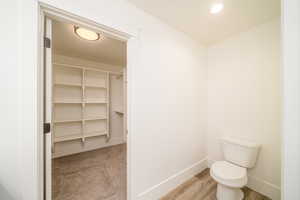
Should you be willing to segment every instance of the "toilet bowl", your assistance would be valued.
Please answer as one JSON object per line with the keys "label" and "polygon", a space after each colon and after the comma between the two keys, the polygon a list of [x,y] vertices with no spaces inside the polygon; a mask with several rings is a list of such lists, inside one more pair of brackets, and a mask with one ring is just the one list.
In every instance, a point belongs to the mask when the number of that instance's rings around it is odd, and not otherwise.
{"label": "toilet bowl", "polygon": [[217,200],[241,200],[245,197],[241,189],[243,187],[246,185],[248,180],[247,175],[247,169],[254,167],[257,158],[259,147],[259,145],[251,142],[241,140],[229,138],[221,138],[222,145],[222,149],[224,154],[224,161],[218,161],[214,163],[211,167],[210,172],[211,177],[217,182]]}
{"label": "toilet bowl", "polygon": [[240,188],[244,187],[247,183],[247,171],[245,168],[237,166],[233,164],[226,161],[219,161],[214,163],[211,167],[210,174],[213,179],[218,183],[217,190],[217,199],[220,200],[242,200],[244,196],[243,193]]}

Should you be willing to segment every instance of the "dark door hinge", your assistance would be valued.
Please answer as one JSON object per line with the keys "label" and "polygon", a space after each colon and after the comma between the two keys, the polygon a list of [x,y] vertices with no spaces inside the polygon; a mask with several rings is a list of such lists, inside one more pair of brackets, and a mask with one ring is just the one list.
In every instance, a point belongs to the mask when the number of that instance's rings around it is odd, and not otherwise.
{"label": "dark door hinge", "polygon": [[50,123],[44,123],[44,134],[49,133],[51,131],[51,127]]}
{"label": "dark door hinge", "polygon": [[49,38],[45,37],[44,38],[44,47],[46,48],[50,48],[51,46],[51,40]]}

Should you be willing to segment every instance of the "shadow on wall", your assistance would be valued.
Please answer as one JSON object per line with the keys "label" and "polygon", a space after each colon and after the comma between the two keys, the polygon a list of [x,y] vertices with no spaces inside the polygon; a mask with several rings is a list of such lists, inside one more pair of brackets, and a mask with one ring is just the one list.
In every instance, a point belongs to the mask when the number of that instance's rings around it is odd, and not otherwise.
{"label": "shadow on wall", "polygon": [[5,189],[1,184],[0,187],[0,199],[3,200],[14,200],[14,198],[10,195],[12,194],[9,194],[7,190],[6,191],[6,187]]}

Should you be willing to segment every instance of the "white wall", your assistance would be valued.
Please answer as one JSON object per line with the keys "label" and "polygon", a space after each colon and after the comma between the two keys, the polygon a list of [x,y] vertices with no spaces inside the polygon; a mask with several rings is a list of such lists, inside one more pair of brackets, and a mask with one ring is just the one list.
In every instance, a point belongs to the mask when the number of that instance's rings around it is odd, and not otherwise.
{"label": "white wall", "polygon": [[300,17],[300,0],[284,0],[283,7],[283,55],[283,81],[284,89],[283,87],[284,95],[283,93],[284,100],[283,107],[284,116],[283,125],[283,162],[284,160],[283,169],[283,192],[282,199],[286,200],[295,199],[300,199],[300,158],[299,154],[300,150],[300,81]]}
{"label": "white wall", "polygon": [[262,145],[258,160],[255,168],[249,171],[249,186],[260,192],[273,197],[272,199],[279,199],[281,155],[281,139],[280,135],[281,113],[281,100],[280,65],[281,61],[280,38],[280,20],[278,19],[269,23],[261,25],[247,32],[240,34],[218,44],[208,47],[208,133],[208,154],[209,160],[221,160],[222,156],[219,139],[223,136],[229,136],[241,138],[256,142]]}
{"label": "white wall", "polygon": [[[0,18],[1,30],[10,30],[8,31],[1,31],[0,38],[1,67],[0,72],[2,75],[0,87],[1,97],[0,109],[1,111],[0,121],[1,119],[0,134],[2,137],[0,141],[0,199],[11,200],[20,198],[20,189],[18,171],[19,173],[19,163],[18,150],[19,152],[18,129],[19,125],[18,118],[18,65],[18,14],[10,15],[11,11],[17,9],[18,7],[17,1],[8,1],[5,5],[5,9],[1,9]],[[10,16],[10,21],[7,20],[7,16]]]}
{"label": "white wall", "polygon": [[[138,55],[138,63],[130,75],[131,79],[132,90],[129,97],[133,100],[131,110],[131,116],[132,156],[131,167],[132,171],[131,178],[132,183],[131,188],[134,200],[140,194],[140,200],[152,192],[151,188],[172,176],[198,167],[199,162],[206,157],[205,145],[206,93],[206,50],[185,35],[169,27],[157,19],[150,16],[123,0],[90,0],[88,4],[83,0],[74,1],[66,0],[43,0],[51,5],[90,19],[97,22],[125,31],[139,30]],[[23,138],[22,155],[26,159],[25,168],[22,172],[24,188],[23,193],[23,199],[37,200],[37,194],[35,189],[37,173],[35,172],[37,164],[36,148],[35,141],[37,130],[35,121],[37,116],[34,108],[36,103],[37,56],[36,52],[37,46],[37,0],[32,0],[22,1],[22,37],[23,55],[22,67],[27,69],[23,73],[23,98],[25,106],[22,117],[24,119],[22,133],[28,137]],[[30,179],[32,184],[27,184]]]}
{"label": "white wall", "polygon": [[[206,92],[206,50],[187,37],[129,4],[124,0],[90,0],[88,4],[83,0],[40,0],[51,5],[117,29],[132,32],[140,32],[139,43],[138,67],[131,73],[133,89],[131,94],[132,104],[131,132],[132,136],[132,185],[133,199],[144,198],[156,188],[173,179],[176,175],[194,168],[206,155],[205,145],[206,117],[206,105],[207,101]],[[37,143],[36,139],[38,134],[37,121],[37,80],[38,70],[37,37],[38,11],[37,0],[13,0],[5,2],[1,9],[1,29],[13,31],[3,32],[0,48],[3,56],[2,63],[10,67],[2,68],[3,73],[1,93],[8,100],[3,99],[2,110],[6,115],[2,117],[2,132],[9,132],[1,143],[1,167],[0,176],[1,186],[5,186],[1,198],[24,200],[40,200],[37,190],[38,160]],[[258,87],[260,94],[255,101],[258,105],[260,95],[276,95],[276,91],[260,88],[257,82],[261,81],[264,86],[275,87],[268,82],[262,81],[262,76],[269,78],[269,74],[262,73],[259,77],[254,76],[248,61],[242,63],[249,76],[239,73],[245,77],[245,82],[240,82],[250,91],[243,93],[249,97],[254,96],[253,87]],[[217,137],[223,127],[231,133],[245,132],[245,124],[241,119],[241,125],[234,123],[220,114],[215,120],[220,122],[221,128],[209,129],[208,148],[212,159],[220,157],[220,152],[212,153],[210,145],[218,147],[216,140],[212,139]],[[287,177],[284,183],[292,183],[286,195],[286,199],[297,199],[299,180],[295,176],[299,168],[299,161],[293,158],[287,157],[289,163],[286,171]],[[291,100],[296,98],[298,88],[294,86],[299,83],[297,59],[296,52],[291,59],[285,58],[286,62],[290,61],[293,67],[286,76],[287,87],[293,88],[285,94]],[[247,133],[255,134],[268,132],[272,131],[269,125],[278,120],[276,116],[261,119],[267,119],[259,126],[255,122],[253,111],[263,113],[253,105],[254,109],[249,117],[242,116],[245,120],[251,119],[251,126],[247,126]],[[289,120],[296,123],[287,127],[296,127],[286,136],[292,149],[286,148],[285,155],[293,155],[300,151],[297,138],[299,120]],[[241,71],[233,61],[234,66],[229,65],[223,68],[216,66],[220,71],[214,75],[222,80],[226,79],[230,82],[229,70]],[[280,168],[273,165],[279,161],[270,156],[275,161],[265,165],[273,169],[263,174],[265,179],[276,185],[280,180],[277,176],[271,177],[271,173]],[[251,52],[256,56],[256,51],[264,51],[251,46],[252,42],[247,40],[249,36],[245,33],[238,38],[249,47]],[[272,104],[265,102],[263,107],[268,115],[272,112],[280,112],[270,107],[280,103],[272,100]],[[261,139],[267,154],[274,151],[279,153],[278,149],[271,149],[262,134]],[[236,44],[227,41],[213,48],[222,52],[222,45],[227,45],[234,49]],[[277,72],[272,70],[268,67],[259,69],[254,61],[255,70],[272,73],[275,77]],[[229,96],[233,94],[218,90],[226,95],[223,100],[228,100],[227,107],[232,108]],[[291,108],[286,110],[295,114],[295,119],[298,119],[298,109]],[[293,45],[299,35],[294,35],[288,45]],[[215,106],[223,111],[223,102],[216,102]],[[296,5],[290,5],[296,12],[300,5],[294,0]],[[259,161],[257,168],[251,172],[255,175],[257,169],[263,168]],[[230,87],[228,83],[221,87],[230,92]],[[289,30],[289,34],[297,34],[297,28]],[[256,81],[251,88],[247,82],[252,80]],[[18,14],[20,29],[16,32]],[[297,15],[292,12],[290,18],[297,19]],[[277,40],[269,35],[265,40]],[[243,51],[233,51],[237,54],[242,56]],[[235,104],[241,109],[246,108],[241,104]],[[231,59],[221,59],[228,64]],[[17,63],[16,55],[20,52],[20,56]],[[216,86],[220,85],[216,79],[210,79],[215,81]],[[289,76],[295,77],[289,83]],[[264,126],[266,130],[261,131],[260,126]],[[221,121],[225,118],[228,126]],[[235,79],[242,80],[241,77],[231,77]],[[248,100],[240,96],[236,96],[242,100]],[[288,27],[295,27],[294,22]],[[17,111],[18,103],[22,104]],[[278,133],[274,127],[274,135]],[[239,114],[239,109],[233,109]],[[15,122],[19,120],[18,128]],[[19,146],[15,141],[21,141]],[[18,156],[18,147],[20,151]],[[265,157],[264,153],[260,155]]]}
{"label": "white wall", "polygon": [[[110,74],[110,109],[109,113],[110,135],[111,138],[108,142],[105,137],[94,137],[86,138],[84,145],[83,145],[81,140],[75,140],[64,142],[55,143],[55,146],[53,156],[55,158],[68,155],[92,150],[110,146],[125,143],[124,132],[123,128],[124,124],[122,115],[116,113],[115,110],[119,108],[124,105],[123,98],[123,77],[119,78],[116,78],[116,75]],[[77,65],[97,69],[106,71],[119,72],[123,71],[123,66],[117,66],[101,63],[91,61],[83,59],[66,56],[59,55],[54,53],[52,58],[54,63],[58,63],[72,65]]]}

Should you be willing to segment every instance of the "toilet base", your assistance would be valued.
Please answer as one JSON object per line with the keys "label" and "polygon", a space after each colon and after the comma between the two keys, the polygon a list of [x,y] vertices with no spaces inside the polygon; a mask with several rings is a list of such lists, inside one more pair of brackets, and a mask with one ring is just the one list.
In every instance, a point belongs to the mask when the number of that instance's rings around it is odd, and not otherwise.
{"label": "toilet base", "polygon": [[224,185],[220,184],[217,184],[217,200],[242,200],[244,198],[244,194],[241,189],[237,188],[228,187]]}

